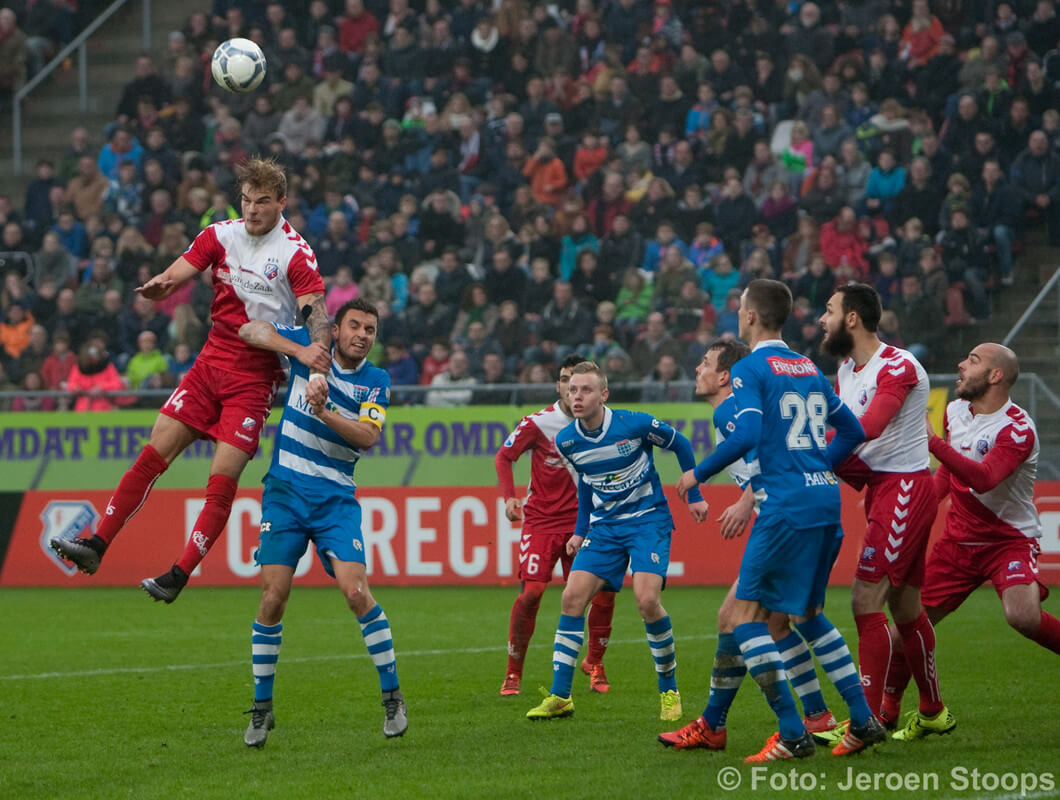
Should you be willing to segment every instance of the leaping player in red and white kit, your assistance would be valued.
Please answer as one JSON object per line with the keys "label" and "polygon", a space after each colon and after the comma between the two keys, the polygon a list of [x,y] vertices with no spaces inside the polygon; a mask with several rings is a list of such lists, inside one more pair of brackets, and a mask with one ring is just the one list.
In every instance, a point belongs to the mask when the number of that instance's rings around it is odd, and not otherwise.
{"label": "leaping player in red and white kit", "polygon": [[889,727],[896,727],[897,717],[881,711],[888,668],[892,658],[892,634],[883,605],[888,606],[920,694],[919,717],[926,733],[950,733],[957,723],[942,702],[937,679],[934,630],[921,602],[928,542],[938,503],[929,466],[928,438],[924,429],[930,389],[925,370],[910,352],[882,343],[876,333],[883,306],[875,289],[865,284],[851,284],[839,287],[828,302],[820,321],[824,334],[822,350],[842,360],[837,375],[837,394],[859,419],[868,437],[835,472],[855,489],[865,488],[866,534],[850,596],[859,638],[859,666],[868,707]]}
{"label": "leaping player in red and white kit", "polygon": [[[1001,600],[1006,621],[1019,633],[1053,652],[1060,653],[1060,620],[1042,610],[1042,602],[1050,592],[1039,580],[1037,562],[1041,524],[1033,498],[1039,447],[1036,426],[1028,414],[1010,400],[1009,391],[1019,375],[1018,359],[1011,349],[999,344],[985,343],[976,346],[958,366],[957,398],[946,406],[944,438],[937,437],[928,425],[930,452],[941,462],[934,479],[939,499],[949,494],[952,502],[946,516],[944,533],[932,550],[923,585],[923,600],[933,624],[957,609],[974,589],[990,580]],[[885,702],[897,711],[909,674],[892,665]],[[913,718],[911,739],[923,736]]]}
{"label": "leaping player in red and white kit", "polygon": [[[520,569],[521,591],[514,602],[510,619],[507,672],[500,691],[501,696],[519,695],[525,654],[534,630],[541,598],[550,580],[557,561],[561,562],[564,578],[568,575],[573,559],[566,546],[575,529],[578,505],[575,479],[566,468],[554,445],[555,435],[574,419],[567,401],[567,389],[573,367],[585,359],[572,354],[561,364],[557,380],[558,402],[524,418],[498,451],[494,462],[505,501],[507,518],[512,521],[524,519],[520,544]],[[590,676],[590,689],[605,694],[610,688],[602,661],[611,632],[615,592],[601,591],[593,598],[588,617],[589,651],[580,668]],[[527,450],[531,451],[531,479],[525,503],[516,495],[512,465]]]}
{"label": "leaping player in red and white kit", "polygon": [[286,178],[282,168],[274,162],[254,158],[239,167],[243,218],[216,223],[203,230],[185,253],[160,274],[136,289],[142,296],[159,301],[212,266],[215,297],[211,308],[212,328],[193,367],[163,405],[148,442],[118,485],[93,536],[73,539],[52,538],[51,548],[89,575],[95,573],[108,546],[144,502],[154,483],[180,453],[200,437],[217,441],[206,489],[206,501],[181,558],[164,575],[144,580],[141,585],[154,599],[171,603],[187,583],[188,577],[218,538],[226,524],[241,473],[257,450],[259,437],[283,374],[277,354],[247,345],[237,334],[242,325],[254,319],[290,325],[303,316],[313,341],[296,355],[298,360],[323,376],[330,368],[331,325],[324,304],[324,288],[311,247],[281,216],[286,204]]}

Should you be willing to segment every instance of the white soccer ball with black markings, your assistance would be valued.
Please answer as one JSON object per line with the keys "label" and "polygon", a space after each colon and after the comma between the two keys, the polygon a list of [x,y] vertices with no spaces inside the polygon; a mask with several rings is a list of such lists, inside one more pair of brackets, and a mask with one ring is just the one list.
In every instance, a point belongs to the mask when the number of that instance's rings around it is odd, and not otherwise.
{"label": "white soccer ball with black markings", "polygon": [[251,40],[243,38],[234,38],[221,43],[214,52],[211,66],[214,79],[223,88],[231,92],[244,93],[252,91],[258,87],[265,78],[267,66],[265,57],[259,46]]}

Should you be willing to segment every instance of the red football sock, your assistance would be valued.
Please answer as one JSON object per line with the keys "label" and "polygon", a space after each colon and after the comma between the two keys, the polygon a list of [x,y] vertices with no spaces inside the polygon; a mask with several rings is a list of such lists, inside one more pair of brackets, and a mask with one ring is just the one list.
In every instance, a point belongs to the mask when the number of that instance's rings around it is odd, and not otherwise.
{"label": "red football sock", "polygon": [[873,714],[879,714],[892,650],[891,635],[886,614],[881,611],[854,616],[858,634],[858,651],[859,667],[866,700]]}
{"label": "red football sock", "polygon": [[95,532],[108,546],[122,528],[142,506],[155,481],[168,468],[169,463],[149,444],[144,446],[136,461],[123,476],[108,503],[106,513],[100,521]]}
{"label": "red football sock", "polygon": [[526,650],[535,628],[537,614],[546,584],[538,581],[529,581],[524,584],[524,590],[517,596],[512,609],[509,629],[507,674],[515,674],[521,676]]}
{"label": "red football sock", "polygon": [[191,536],[177,565],[189,575],[195,569],[218,538],[226,525],[237,488],[237,482],[221,473],[209,476],[206,492],[206,502],[197,519]]}
{"label": "red football sock", "polygon": [[611,634],[614,608],[615,593],[608,591],[600,591],[593,598],[588,615],[587,623],[589,636],[587,662],[591,664],[601,663]]}
{"label": "red football sock", "polygon": [[879,717],[885,723],[896,723],[900,715],[902,697],[911,677],[911,673],[902,648],[900,639],[896,641],[892,639],[892,652],[887,674]]}
{"label": "red football sock", "polygon": [[1040,645],[1049,649],[1056,653],[1060,653],[1060,620],[1042,610],[1040,626],[1038,632],[1033,640]]}
{"label": "red football sock", "polygon": [[925,612],[921,611],[920,615],[911,623],[900,624],[897,626],[901,640],[906,662],[913,677],[917,684],[920,696],[919,711],[926,716],[935,716],[943,709],[937,676],[935,656],[936,639],[933,627]]}

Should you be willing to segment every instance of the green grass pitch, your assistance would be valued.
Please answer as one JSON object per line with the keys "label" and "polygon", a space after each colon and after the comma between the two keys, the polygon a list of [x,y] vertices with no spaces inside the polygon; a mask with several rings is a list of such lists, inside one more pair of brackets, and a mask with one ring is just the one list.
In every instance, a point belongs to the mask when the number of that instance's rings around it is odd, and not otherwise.
{"label": "green grass pitch", "polygon": [[[379,588],[373,591],[391,619],[411,726],[404,739],[384,740],[377,678],[351,614],[336,590],[294,588],[286,617],[275,695],[277,725],[263,750],[248,749],[241,743],[252,695],[248,640],[259,593],[246,589],[189,588],[174,606],[154,605],[137,589],[80,589],[9,589],[0,591],[4,620],[0,643],[0,798],[38,798],[610,798],[821,797],[974,799],[1060,796],[1060,700],[1057,658],[1005,626],[996,596],[982,589],[938,628],[938,660],[944,698],[959,720],[955,734],[912,743],[889,742],[870,754],[838,760],[822,749],[810,760],[777,764],[753,771],[741,759],[760,748],[776,724],[754,682],[746,679],[729,717],[729,743],[726,752],[673,752],[654,741],[657,732],[676,726],[660,722],[652,663],[630,590],[618,597],[613,640],[605,660],[613,687],[610,695],[590,695],[585,676],[576,675],[574,718],[534,724],[523,718],[551,677],[551,642],[558,613],[559,587],[545,594],[519,697],[498,697],[513,588]],[[705,704],[721,588],[674,588],[662,598],[674,621],[685,721],[692,720]],[[845,590],[832,591],[829,613],[852,645],[856,639]],[[825,694],[838,715],[844,710],[830,685]],[[732,792],[718,786],[736,775],[742,785]],[[877,789],[846,785],[857,776]],[[904,707],[915,708],[915,691],[910,691]]]}

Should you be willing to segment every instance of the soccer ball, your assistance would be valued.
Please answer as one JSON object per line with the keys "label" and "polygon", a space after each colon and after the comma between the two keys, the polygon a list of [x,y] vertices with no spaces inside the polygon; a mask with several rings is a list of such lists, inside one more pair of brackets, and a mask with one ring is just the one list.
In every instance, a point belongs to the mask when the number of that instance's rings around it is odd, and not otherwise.
{"label": "soccer ball", "polygon": [[252,41],[244,38],[234,38],[221,43],[214,52],[211,65],[213,78],[220,86],[228,91],[242,93],[253,91],[262,83],[266,73],[266,59],[260,47]]}

